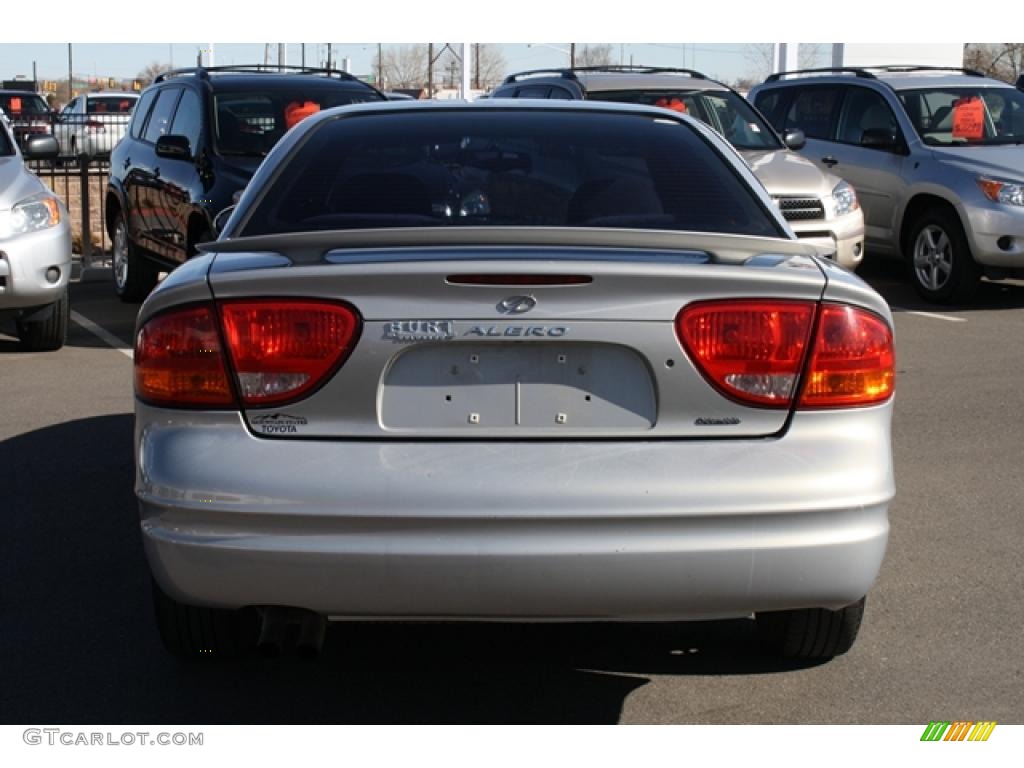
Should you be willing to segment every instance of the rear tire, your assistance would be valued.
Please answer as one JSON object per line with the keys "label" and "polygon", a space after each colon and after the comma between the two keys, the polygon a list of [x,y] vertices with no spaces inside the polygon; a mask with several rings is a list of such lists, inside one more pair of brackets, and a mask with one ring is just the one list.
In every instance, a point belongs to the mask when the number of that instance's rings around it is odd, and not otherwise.
{"label": "rear tire", "polygon": [[936,303],[965,303],[973,297],[980,281],[982,270],[973,258],[961,223],[955,212],[941,208],[931,208],[917,218],[912,226],[908,244],[909,251],[907,255],[912,282],[921,296],[928,301]]}
{"label": "rear tire", "polygon": [[770,654],[788,658],[805,659],[829,659],[849,651],[857,637],[862,620],[866,599],[862,597],[859,601],[837,611],[819,608],[760,613],[756,614],[756,630],[763,649]]}
{"label": "rear tire", "polygon": [[193,606],[177,602],[170,597],[153,580],[152,591],[155,616],[162,643],[168,652],[180,658],[194,659],[237,658],[245,655],[254,647],[256,638],[257,618],[252,609],[232,610]]}
{"label": "rear tire", "polygon": [[144,300],[156,285],[159,275],[159,271],[155,264],[139,255],[137,249],[131,241],[124,212],[118,211],[113,236],[113,265],[115,292],[124,303],[138,303]]}
{"label": "rear tire", "polygon": [[16,328],[21,347],[27,351],[51,351],[60,349],[65,343],[66,339],[69,319],[69,288],[65,287],[64,291],[58,301],[51,305],[52,309],[49,317],[44,320],[28,322],[16,321]]}

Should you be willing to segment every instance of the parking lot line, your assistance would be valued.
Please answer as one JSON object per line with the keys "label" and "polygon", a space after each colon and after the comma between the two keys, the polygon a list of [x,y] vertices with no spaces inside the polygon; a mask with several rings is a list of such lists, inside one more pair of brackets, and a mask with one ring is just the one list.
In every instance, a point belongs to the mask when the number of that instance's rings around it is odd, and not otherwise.
{"label": "parking lot line", "polygon": [[95,335],[111,347],[121,352],[131,359],[133,359],[133,350],[130,345],[112,334],[97,324],[72,309],[69,314],[72,321]]}
{"label": "parking lot line", "polygon": [[965,323],[968,319],[959,317],[937,313],[922,311],[910,310],[895,306],[891,306],[892,311],[903,312],[909,314],[952,322],[959,323]]}

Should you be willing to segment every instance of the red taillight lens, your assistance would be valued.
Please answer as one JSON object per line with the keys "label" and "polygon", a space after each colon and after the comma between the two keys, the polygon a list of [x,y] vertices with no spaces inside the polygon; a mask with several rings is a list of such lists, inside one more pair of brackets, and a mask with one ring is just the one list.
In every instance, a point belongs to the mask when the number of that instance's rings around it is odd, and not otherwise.
{"label": "red taillight lens", "polygon": [[848,306],[826,304],[822,306],[814,345],[808,370],[807,380],[800,398],[799,408],[831,408],[870,405],[889,399],[894,390],[895,368],[893,337],[891,329],[881,318],[862,310]]}
{"label": "red taillight lens", "polygon": [[104,133],[106,129],[103,123],[98,121],[92,120],[86,121],[86,128],[89,133]]}
{"label": "red taillight lens", "polygon": [[307,300],[266,299],[224,302],[220,310],[228,349],[244,404],[256,406],[279,404],[302,397],[320,385],[344,360],[354,345],[359,327],[359,318],[351,308],[340,304]]}
{"label": "red taillight lens", "polygon": [[212,310],[207,306],[187,308],[159,315],[149,320],[138,334],[134,358],[136,394],[143,400],[159,405],[219,407],[235,405],[225,366],[218,334]]}
{"label": "red taillight lens", "polygon": [[756,300],[737,300],[696,303],[685,307],[676,318],[676,332],[687,353],[707,379],[723,394],[747,404],[783,408],[791,404],[811,333],[815,306],[812,302]]}

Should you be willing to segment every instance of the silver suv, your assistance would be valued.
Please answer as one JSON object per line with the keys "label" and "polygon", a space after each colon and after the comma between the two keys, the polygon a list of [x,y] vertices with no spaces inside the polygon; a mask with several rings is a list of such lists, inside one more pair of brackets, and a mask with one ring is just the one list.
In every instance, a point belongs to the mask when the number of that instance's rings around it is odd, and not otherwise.
{"label": "silver suv", "polygon": [[801,128],[808,139],[802,153],[817,164],[841,174],[856,187],[866,219],[868,247],[874,252],[902,255],[909,261],[912,280],[924,298],[937,302],[962,302],[971,298],[982,275],[994,279],[1024,276],[1024,131],[1024,92],[971,70],[913,66],[890,66],[847,69],[817,69],[775,74],[751,91],[750,98],[780,132]]}
{"label": "silver suv", "polygon": [[791,150],[803,147],[804,137],[800,130],[789,131],[783,140],[742,96],[725,85],[695,70],[636,66],[603,66],[556,70],[534,70],[511,75],[490,95],[495,98],[587,99],[658,106],[697,117],[723,135],[740,154],[769,193],[798,238],[815,245],[841,265],[853,271],[864,257],[864,221],[854,189],[839,177],[820,170]]}

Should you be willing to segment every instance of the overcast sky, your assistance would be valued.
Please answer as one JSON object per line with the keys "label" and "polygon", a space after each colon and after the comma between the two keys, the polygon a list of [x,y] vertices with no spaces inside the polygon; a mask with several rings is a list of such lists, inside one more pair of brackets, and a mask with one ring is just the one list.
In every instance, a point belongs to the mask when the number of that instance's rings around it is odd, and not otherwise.
{"label": "overcast sky", "polygon": [[[705,43],[658,43],[654,44],[613,44],[613,58],[618,62],[650,65],[690,67],[722,79],[732,80],[754,71],[748,45]],[[194,64],[198,50],[210,47],[208,43],[147,44],[125,43],[79,43],[72,46],[73,65],[76,76],[134,77],[144,66],[154,61],[182,66]],[[0,77],[7,79],[20,74],[31,78],[33,61],[36,62],[39,80],[65,78],[68,70],[68,46],[60,43],[18,44],[0,42]],[[568,63],[568,42],[529,46],[522,44],[499,44],[509,72],[532,68],[564,66]],[[264,44],[215,43],[215,64],[261,63],[264,56]],[[370,73],[377,43],[334,43],[333,50],[335,61],[340,63],[342,57],[350,57],[354,73],[364,75]],[[306,65],[323,64],[327,44],[308,43],[306,47]],[[301,46],[295,43],[287,45],[288,64],[300,64]],[[277,44],[272,44],[270,61],[276,61]]]}

